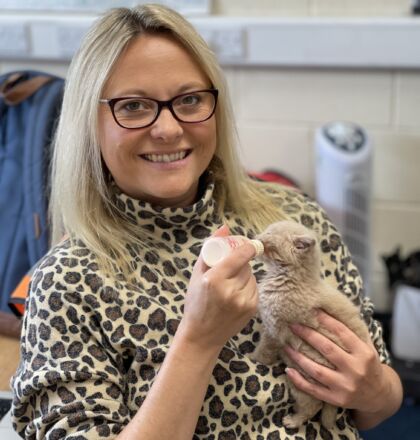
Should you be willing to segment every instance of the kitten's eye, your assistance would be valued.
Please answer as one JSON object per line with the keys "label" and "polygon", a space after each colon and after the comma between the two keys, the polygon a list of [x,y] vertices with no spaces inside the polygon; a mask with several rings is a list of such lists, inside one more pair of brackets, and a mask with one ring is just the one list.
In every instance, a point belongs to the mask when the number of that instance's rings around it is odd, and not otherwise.
{"label": "kitten's eye", "polygon": [[300,237],[296,237],[293,241],[295,248],[301,251],[305,251],[310,249],[311,248],[315,245],[315,241],[316,240],[311,237],[306,236],[302,236]]}

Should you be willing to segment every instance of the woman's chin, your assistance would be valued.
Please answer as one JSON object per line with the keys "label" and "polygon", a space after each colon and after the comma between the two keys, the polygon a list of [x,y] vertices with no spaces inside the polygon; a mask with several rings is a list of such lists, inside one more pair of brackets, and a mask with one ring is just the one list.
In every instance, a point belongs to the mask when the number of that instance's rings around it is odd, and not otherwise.
{"label": "woman's chin", "polygon": [[154,194],[144,195],[138,198],[151,204],[155,206],[166,207],[185,207],[190,205],[194,203],[196,199],[197,190],[197,186],[195,186],[194,189],[190,188],[185,189],[181,188],[177,189],[172,187],[165,190],[155,191]]}

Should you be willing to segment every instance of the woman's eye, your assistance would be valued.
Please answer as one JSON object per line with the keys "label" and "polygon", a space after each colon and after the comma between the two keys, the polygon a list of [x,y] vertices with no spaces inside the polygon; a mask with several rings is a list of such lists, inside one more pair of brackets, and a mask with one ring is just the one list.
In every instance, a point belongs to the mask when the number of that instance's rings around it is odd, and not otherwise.
{"label": "woman's eye", "polygon": [[132,111],[136,111],[143,110],[147,109],[147,107],[143,101],[135,100],[137,101],[130,101],[125,103],[124,108],[125,110]]}
{"label": "woman's eye", "polygon": [[181,104],[184,105],[197,105],[200,101],[200,97],[197,95],[187,95],[183,97],[182,96]]}
{"label": "woman's eye", "polygon": [[144,99],[132,99],[126,100],[119,101],[115,108],[116,113],[120,113],[124,112],[127,113],[133,113],[153,111],[153,103]]}

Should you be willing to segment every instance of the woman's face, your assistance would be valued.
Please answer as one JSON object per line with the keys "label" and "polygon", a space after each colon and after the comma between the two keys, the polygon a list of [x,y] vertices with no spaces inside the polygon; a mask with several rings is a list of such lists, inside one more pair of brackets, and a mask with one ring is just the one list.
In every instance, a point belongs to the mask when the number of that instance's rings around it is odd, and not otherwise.
{"label": "woman's face", "polygon": [[[167,107],[163,108],[157,120],[149,127],[137,129],[128,129],[120,127],[114,120],[109,105],[100,104],[99,117],[99,135],[102,156],[118,187],[129,196],[164,207],[184,207],[194,202],[197,195],[199,178],[208,166],[215,152],[216,146],[216,123],[214,115],[206,121],[197,123],[183,123],[176,120]],[[116,63],[102,93],[102,98],[107,99],[130,96],[140,96],[163,100],[168,100],[182,93],[209,88],[211,83],[188,52],[178,43],[163,35],[142,35],[129,44]],[[180,159],[186,151],[187,155]]]}

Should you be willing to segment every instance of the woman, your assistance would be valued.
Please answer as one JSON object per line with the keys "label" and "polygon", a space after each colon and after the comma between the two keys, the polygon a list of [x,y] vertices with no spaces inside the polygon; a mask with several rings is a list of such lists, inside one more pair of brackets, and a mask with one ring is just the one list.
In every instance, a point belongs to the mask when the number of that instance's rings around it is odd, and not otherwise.
{"label": "woman", "polygon": [[[294,353],[289,354],[321,384],[311,385],[292,369],[286,374],[298,387],[350,411],[342,410],[328,438],[358,439],[357,428],[372,427],[396,411],[401,401],[401,388],[398,378],[389,365],[379,326],[372,318],[371,304],[361,296],[361,280],[336,232],[317,205],[300,194],[275,185],[257,183],[248,179],[238,164],[234,148],[234,129],[227,93],[215,58],[205,43],[182,17],[167,8],[152,5],[111,11],[94,25],[73,61],[68,76],[60,122],[56,135],[51,201],[54,235],[57,243],[34,273],[22,337],[22,361],[13,382],[15,394],[13,416],[17,431],[25,438],[212,439],[316,438],[324,432],[317,419],[287,432],[281,420],[292,408],[283,366],[257,364],[248,358],[259,338],[260,323],[254,318],[258,299],[255,277],[264,272],[260,262],[249,263],[256,251],[245,243],[214,268],[208,268],[199,255],[203,240],[211,235],[243,234],[251,237],[271,222],[285,217],[304,223],[318,232],[323,245],[325,275],[359,305],[369,325],[373,342],[369,347],[333,318],[321,313],[319,319],[346,342],[347,352],[308,328],[295,328],[296,332],[326,356],[337,369],[325,369]],[[63,232],[70,238],[59,242]]]}

